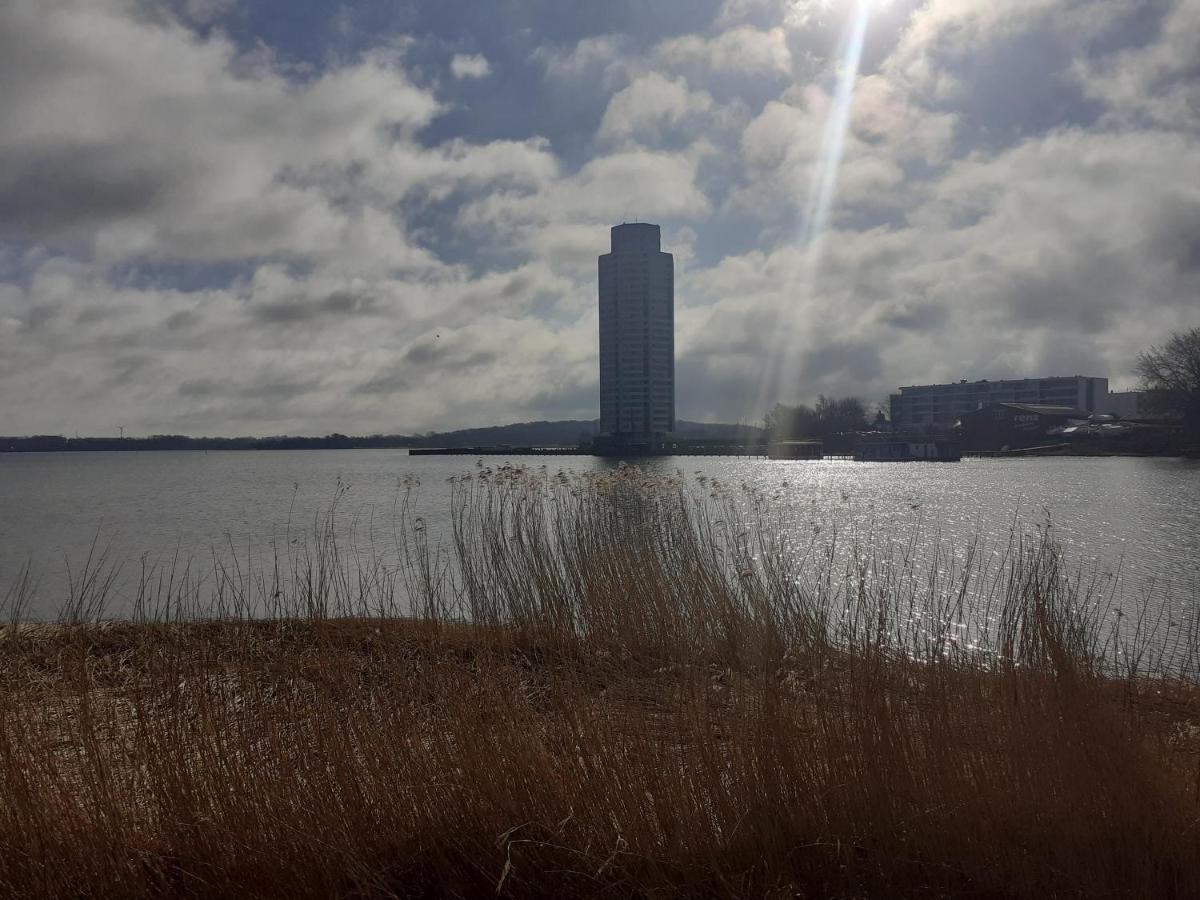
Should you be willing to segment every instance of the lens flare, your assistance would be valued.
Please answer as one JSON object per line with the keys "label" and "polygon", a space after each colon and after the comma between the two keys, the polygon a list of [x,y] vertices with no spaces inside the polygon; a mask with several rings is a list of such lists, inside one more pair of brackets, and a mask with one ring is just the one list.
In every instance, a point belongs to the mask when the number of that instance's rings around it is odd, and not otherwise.
{"label": "lens flare", "polygon": [[858,0],[855,11],[848,22],[837,55],[838,69],[818,152],[813,164],[796,242],[798,258],[790,269],[785,307],[777,313],[755,409],[764,415],[770,403],[791,400],[800,386],[795,379],[800,370],[796,360],[805,302],[816,286],[824,237],[835,201],[838,180],[871,9],[880,0]]}

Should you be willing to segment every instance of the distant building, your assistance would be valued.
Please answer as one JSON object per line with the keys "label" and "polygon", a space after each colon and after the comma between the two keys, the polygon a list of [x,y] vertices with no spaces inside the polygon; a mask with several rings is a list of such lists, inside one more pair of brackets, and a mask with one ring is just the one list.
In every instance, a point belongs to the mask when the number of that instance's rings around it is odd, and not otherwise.
{"label": "distant building", "polygon": [[1086,421],[1091,413],[1080,409],[1065,406],[1000,402],[961,415],[961,435],[964,447],[969,450],[1002,450],[1036,446],[1048,443],[1061,442],[1062,438],[1052,438],[1049,434],[1052,430],[1060,429],[1075,421]]}
{"label": "distant building", "polygon": [[987,380],[903,387],[890,397],[890,419],[894,431],[934,431],[952,429],[963,415],[991,404],[1006,403],[1064,407],[1089,413],[1107,412],[1108,378],[1069,376],[995,381]]}
{"label": "distant building", "polygon": [[644,439],[673,432],[675,421],[673,256],[662,251],[659,225],[638,223],[617,225],[611,229],[611,252],[599,257],[600,430],[603,435]]}
{"label": "distant building", "polygon": [[1147,393],[1143,391],[1128,391],[1126,392],[1109,392],[1105,398],[1101,407],[1098,412],[1105,413],[1125,418],[1136,418],[1148,415],[1150,411],[1147,407]]}

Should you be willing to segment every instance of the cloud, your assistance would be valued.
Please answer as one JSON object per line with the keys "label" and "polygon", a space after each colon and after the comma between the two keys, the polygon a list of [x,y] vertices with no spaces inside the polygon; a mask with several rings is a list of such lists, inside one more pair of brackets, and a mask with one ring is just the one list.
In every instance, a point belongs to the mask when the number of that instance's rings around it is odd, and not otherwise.
{"label": "cloud", "polygon": [[1175,129],[1200,130],[1200,28],[1200,0],[1180,0],[1168,8],[1159,21],[1156,38],[1145,46],[1124,49],[1097,59],[1079,58],[1073,62],[1073,71],[1090,96],[1103,101],[1118,120],[1136,122],[1140,120]]}
{"label": "cloud", "polygon": [[774,19],[778,17],[781,4],[779,0],[724,0],[715,19],[715,25],[722,29],[741,24],[751,20]]}
{"label": "cloud", "polygon": [[612,97],[601,121],[599,135],[602,139],[615,140],[646,135],[653,139],[665,129],[678,125],[709,111],[713,105],[712,97],[705,91],[690,92],[686,80],[668,78],[655,71],[636,78],[627,86]]}
{"label": "cloud", "polygon": [[0,377],[8,430],[102,432],[119,420],[136,432],[308,433],[424,430],[556,416],[592,419],[596,403],[596,262],[614,222],[656,220],[675,259],[680,417],[754,421],[766,403],[854,393],[875,401],[903,382],[1083,372],[1122,380],[1138,350],[1195,321],[1200,282],[1200,174],[1195,95],[1196,0],[936,0],[894,3],[874,13],[864,71],[857,81],[830,227],[811,258],[797,242],[828,115],[842,7],[814,1],[734,0],[591,8],[498,6],[478,22],[441,3],[304,14],[271,26],[222,0],[145,5],[141,0],[13,0],[0,6]]}
{"label": "cloud", "polygon": [[199,24],[206,24],[217,21],[235,7],[237,0],[183,0],[181,10],[184,16],[189,20]]}
{"label": "cloud", "polygon": [[553,227],[558,223],[612,223],[635,218],[703,218],[710,209],[708,198],[695,184],[698,160],[686,154],[630,149],[594,158],[573,175],[549,184],[534,192],[497,192],[464,206],[460,221],[464,226],[497,230],[503,235],[520,237],[531,226]]}
{"label": "cloud", "polygon": [[0,74],[7,88],[0,106],[0,220],[10,235],[16,231],[43,241],[86,247],[112,261],[136,256],[209,260],[279,255],[310,256],[367,241],[391,247],[389,265],[427,264],[420,251],[408,246],[402,227],[344,204],[338,194],[355,166],[387,149],[390,133],[413,134],[438,112],[437,100],[406,78],[396,54],[381,50],[297,85],[270,67],[247,70],[236,48],[217,31],[203,40],[179,23],[162,17],[138,19],[121,3],[17,0],[0,11]]}
{"label": "cloud", "polygon": [[1200,242],[1182,237],[1200,217],[1200,150],[1194,141],[1170,135],[1104,134],[1075,129],[1028,140],[1006,151],[957,161],[918,191],[903,226],[859,231],[842,229],[828,236],[814,281],[800,277],[806,270],[794,246],[726,258],[715,268],[693,272],[683,287],[694,303],[679,347],[700,384],[716,379],[741,382],[742,390],[725,394],[753,398],[763,372],[746,364],[756,350],[761,358],[772,346],[784,347],[793,381],[779,389],[796,400],[837,391],[875,398],[902,384],[976,377],[1073,374],[1077,366],[1126,384],[1133,355],[1156,338],[1194,319],[1193,301],[1200,289]]}
{"label": "cloud", "polygon": [[760,29],[749,26],[737,26],[712,37],[692,34],[666,40],[655,48],[655,56],[662,64],[672,67],[700,66],[721,72],[754,74],[787,75],[792,69],[792,56],[786,40],[786,33],[782,28]]}
{"label": "cloud", "polygon": [[[957,122],[953,114],[934,112],[912,104],[897,87],[880,75],[860,77],[838,171],[835,214],[853,209],[877,214],[903,209],[915,186],[908,183],[907,172],[916,166],[936,165],[947,158]],[[833,99],[820,87],[810,86],[785,92],[779,100],[770,100],[741,133],[739,151],[744,164],[744,180],[728,197],[727,208],[796,233],[818,165],[824,162],[823,134]]]}
{"label": "cloud", "polygon": [[110,261],[145,258],[209,261],[279,257],[391,268],[430,267],[437,262],[416,244],[393,208],[412,193],[437,197],[466,184],[535,182],[554,173],[557,164],[538,138],[473,145],[459,139],[435,148],[423,148],[413,139],[442,109],[438,100],[406,75],[402,49],[376,48],[304,81],[291,81],[277,65],[244,55],[218,31],[201,38],[170,17],[138,18],[125,4],[54,2],[43,4],[20,0],[0,11],[0,74],[7,86],[0,108],[0,228],[10,236],[20,234],[53,244],[84,248]]}
{"label": "cloud", "polygon": [[605,83],[610,83],[615,72],[624,67],[623,55],[632,44],[626,36],[614,34],[585,36],[567,50],[551,46],[538,48],[533,57],[543,64],[547,78],[552,82],[575,81],[598,78]]}
{"label": "cloud", "polygon": [[480,55],[455,54],[452,58],[450,65],[453,76],[458,79],[477,79],[484,78],[491,74],[491,65],[485,57]]}

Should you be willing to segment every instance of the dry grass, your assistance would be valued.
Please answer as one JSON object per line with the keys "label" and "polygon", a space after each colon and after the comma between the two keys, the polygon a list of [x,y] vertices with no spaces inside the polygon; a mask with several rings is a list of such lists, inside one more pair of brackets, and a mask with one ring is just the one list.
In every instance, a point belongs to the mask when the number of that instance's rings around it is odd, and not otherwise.
{"label": "dry grass", "polygon": [[[85,568],[57,625],[8,627],[0,652],[0,893],[15,896],[745,896],[1200,897],[1200,696],[1195,677],[1195,622],[1113,628],[1095,585],[1068,571],[1046,535],[1014,542],[997,562],[932,550],[937,566],[915,565],[913,546],[890,555],[782,546],[765,497],[744,498],[626,471],[578,479],[501,468],[455,484],[453,543],[440,551],[404,504],[397,512],[397,565],[339,547],[331,518],[306,545],[259,566],[223,561],[204,574],[146,572],[135,621],[98,623],[111,582],[101,564]],[[9,597],[17,614],[26,600],[23,587]]]}

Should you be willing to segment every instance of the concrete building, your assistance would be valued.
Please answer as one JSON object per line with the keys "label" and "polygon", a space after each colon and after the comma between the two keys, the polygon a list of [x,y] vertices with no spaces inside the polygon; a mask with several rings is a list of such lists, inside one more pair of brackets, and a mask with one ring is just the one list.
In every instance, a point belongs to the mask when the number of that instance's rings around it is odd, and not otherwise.
{"label": "concrete building", "polygon": [[1065,407],[1090,413],[1107,412],[1108,378],[1071,376],[1013,380],[981,381],[901,387],[899,393],[890,396],[890,415],[893,431],[926,431],[949,430],[965,414],[991,404],[1004,403]]}
{"label": "concrete building", "polygon": [[1127,391],[1123,392],[1110,392],[1106,397],[1102,406],[1098,411],[1124,418],[1136,418],[1149,415],[1150,411],[1147,407],[1147,393],[1142,391]]}
{"label": "concrete building", "polygon": [[675,421],[673,256],[662,251],[659,225],[639,223],[618,225],[611,229],[611,252],[599,257],[600,434],[623,438],[647,439],[673,432]]}

